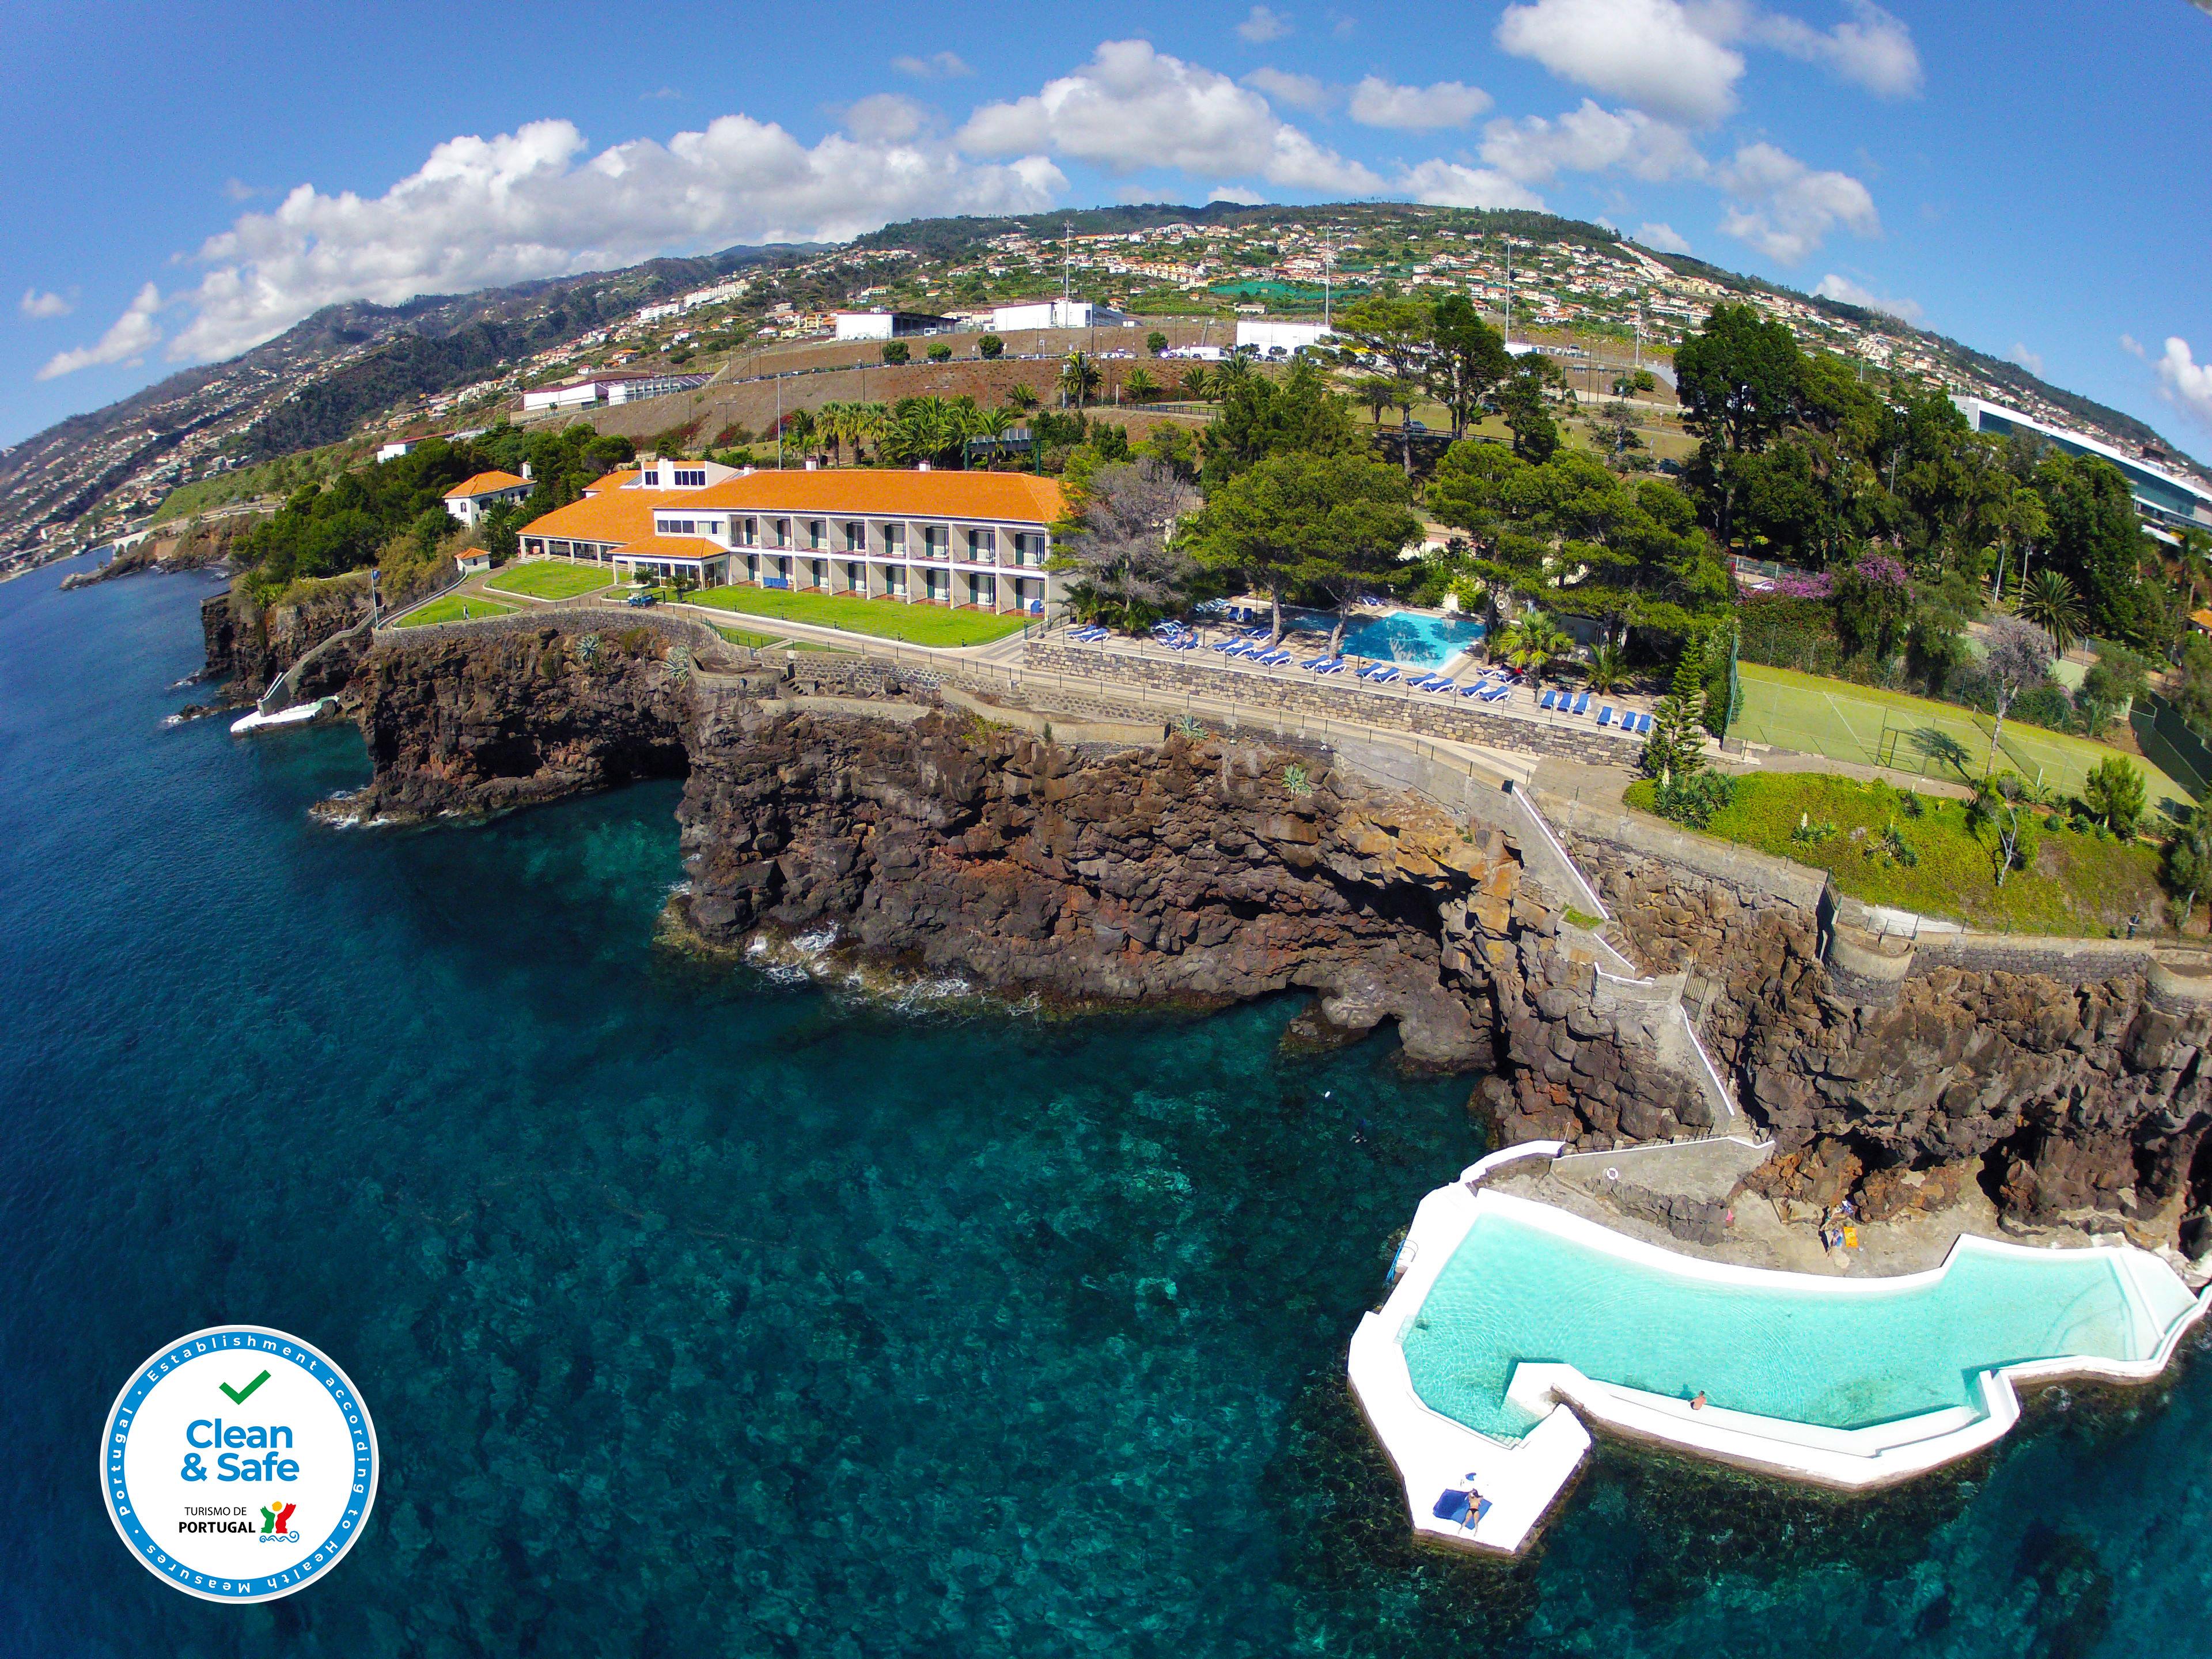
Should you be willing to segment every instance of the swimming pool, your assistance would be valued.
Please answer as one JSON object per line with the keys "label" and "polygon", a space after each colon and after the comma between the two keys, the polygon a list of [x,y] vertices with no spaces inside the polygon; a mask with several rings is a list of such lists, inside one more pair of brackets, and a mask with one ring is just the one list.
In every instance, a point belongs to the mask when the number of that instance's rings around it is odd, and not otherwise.
{"label": "swimming pool", "polygon": [[1596,1381],[1680,1400],[1703,1390],[1712,1407],[1844,1431],[1956,1407],[1980,1410],[1979,1373],[2025,1362],[2086,1357],[2130,1364],[2157,1355],[2169,1327],[2194,1306],[2185,1285],[2152,1258],[2155,1274],[2137,1271],[2135,1254],[2101,1249],[2029,1250],[1968,1238],[1940,1270],[1897,1279],[1852,1281],[1758,1270],[1700,1271],[1714,1265],[1657,1250],[1633,1258],[1499,1208],[1478,1214],[1402,1335],[1413,1389],[1433,1409],[1486,1436],[1516,1437],[1538,1419],[1506,1397],[1522,1363],[1561,1363]]}
{"label": "swimming pool", "polygon": [[1348,1378],[1367,1421],[1400,1473],[1414,1532],[1443,1545],[1510,1555],[1524,1551],[1589,1454],[1591,1425],[1760,1473],[1844,1491],[1865,1491],[1913,1478],[1991,1445],[2020,1420],[2016,1382],[2075,1376],[2137,1382],[2158,1375],[2206,1306],[2160,1258],[2130,1247],[2047,1250],[1961,1236],[1938,1269],[1893,1278],[1834,1278],[1739,1267],[1657,1247],[1548,1205],[1459,1181],[1424,1198],[1398,1260],[1401,1274],[1382,1307],[1361,1318],[1348,1353]]}
{"label": "swimming pool", "polygon": [[[1487,632],[1485,623],[1467,618],[1434,616],[1412,611],[1391,611],[1378,617],[1355,617],[1347,624],[1341,648],[1345,653],[1397,663],[1407,667],[1436,671],[1477,646]],[[1335,617],[1330,612],[1285,610],[1286,628],[1297,633],[1326,635],[1334,627]]]}

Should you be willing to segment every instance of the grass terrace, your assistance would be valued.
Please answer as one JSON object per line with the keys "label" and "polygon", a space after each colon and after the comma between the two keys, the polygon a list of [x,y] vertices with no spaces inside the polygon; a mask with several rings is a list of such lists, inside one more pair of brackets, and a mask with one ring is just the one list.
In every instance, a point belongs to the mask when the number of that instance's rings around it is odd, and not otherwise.
{"label": "grass terrace", "polygon": [[562,600],[594,592],[614,585],[613,571],[607,567],[547,560],[505,566],[487,580],[486,588],[538,599]]}
{"label": "grass terrace", "polygon": [[404,628],[488,617],[510,613],[518,607],[492,602],[477,594],[447,594],[401,619],[396,625]]}
{"label": "grass terrace", "polygon": [[686,595],[687,602],[714,609],[832,629],[927,647],[952,647],[982,645],[1021,630],[1024,620],[1021,616],[952,610],[936,605],[743,586],[731,586],[696,591]]}
{"label": "grass terrace", "polygon": [[[1828,774],[1769,774],[1737,778],[1731,803],[1714,813],[1705,833],[1831,872],[1839,890],[1869,903],[1955,918],[1983,930],[2100,937],[2124,934],[2130,916],[2140,916],[2143,932],[2163,931],[2166,912],[2157,878],[2160,854],[2154,847],[2075,830],[2042,811],[2023,815],[2022,867],[2014,868],[2002,889],[1997,884],[1997,841],[1994,828],[1969,826],[1964,802],[1912,795],[1879,781],[1863,782]],[[1656,786],[1644,780],[1626,792],[1629,805],[1651,811]]]}
{"label": "grass terrace", "polygon": [[[1768,665],[1741,663],[1739,669],[1743,704],[1729,727],[1730,738],[1962,783],[1981,776],[1989,752],[1994,717],[1958,705]],[[2152,812],[2187,811],[2192,800],[2183,788],[2142,757],[2114,746],[2008,720],[2001,734],[1999,765],[2065,793],[2078,794],[2089,771],[2117,754],[2142,769]]]}

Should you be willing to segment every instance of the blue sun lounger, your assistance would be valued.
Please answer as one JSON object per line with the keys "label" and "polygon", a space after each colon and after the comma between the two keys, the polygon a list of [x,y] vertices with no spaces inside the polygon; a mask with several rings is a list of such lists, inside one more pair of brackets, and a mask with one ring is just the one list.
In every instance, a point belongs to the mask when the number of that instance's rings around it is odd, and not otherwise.
{"label": "blue sun lounger", "polygon": [[1584,692],[1577,698],[1569,712],[1577,717],[1586,714],[1591,701],[1591,693]]}
{"label": "blue sun lounger", "polygon": [[1396,680],[1399,677],[1399,670],[1395,665],[1382,664],[1362,672],[1361,677],[1373,684],[1385,684]]}
{"label": "blue sun lounger", "polygon": [[1254,655],[1250,659],[1261,665],[1272,667],[1282,665],[1292,661],[1292,653],[1279,648]]}
{"label": "blue sun lounger", "polygon": [[1486,678],[1470,682],[1458,688],[1458,694],[1463,697],[1471,697],[1485,695],[1492,683]]}
{"label": "blue sun lounger", "polygon": [[1614,711],[1611,705],[1604,705],[1601,709],[1597,722],[1599,727],[1607,727],[1612,725],[1614,716]]}
{"label": "blue sun lounger", "polygon": [[1487,702],[1494,702],[1510,698],[1514,687],[1510,682],[1500,680],[1482,692],[1482,700]]}
{"label": "blue sun lounger", "polygon": [[1557,707],[1560,700],[1557,689],[1547,689],[1539,702],[1538,707],[1541,709],[1551,710]]}

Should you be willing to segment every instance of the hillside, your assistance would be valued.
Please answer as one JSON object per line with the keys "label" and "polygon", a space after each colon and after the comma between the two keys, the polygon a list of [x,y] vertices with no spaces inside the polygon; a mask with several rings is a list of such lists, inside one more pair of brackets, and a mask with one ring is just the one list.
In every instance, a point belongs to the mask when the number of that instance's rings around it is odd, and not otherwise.
{"label": "hillside", "polygon": [[397,433],[490,424],[512,408],[520,390],[622,354],[642,364],[718,372],[768,346],[818,335],[837,307],[908,307],[971,316],[1010,299],[1074,290],[1144,316],[1226,322],[1242,308],[1319,316],[1326,284],[1340,297],[1378,286],[1463,289],[1495,318],[1510,308],[1516,337],[1617,341],[1660,362],[1719,299],[1744,299],[1787,322],[1804,343],[2090,430],[2124,450],[2203,474],[2146,424],[1966,346],[1893,318],[1626,242],[1603,226],[1527,211],[1484,212],[1379,202],[1296,208],[1220,204],[1121,205],[1022,216],[904,222],[834,247],[750,247],[388,307],[333,306],[229,362],[186,370],[106,409],[68,419],[0,454],[0,569],[54,556],[133,528],[182,483],[216,497],[223,473],[312,448],[345,443],[340,459]]}

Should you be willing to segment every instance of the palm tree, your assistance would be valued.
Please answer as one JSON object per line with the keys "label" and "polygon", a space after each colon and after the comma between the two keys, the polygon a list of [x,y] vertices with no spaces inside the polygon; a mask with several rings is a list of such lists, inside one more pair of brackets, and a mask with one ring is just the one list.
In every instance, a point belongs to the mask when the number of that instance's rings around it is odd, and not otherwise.
{"label": "palm tree", "polygon": [[1069,354],[1060,375],[1060,386],[1062,393],[1080,410],[1098,391],[1103,379],[1099,369],[1085,353],[1079,349]]}
{"label": "palm tree", "polygon": [[814,453],[819,423],[817,414],[803,409],[793,411],[785,416],[782,426],[782,435],[786,444],[796,447],[802,457]]}
{"label": "palm tree", "polygon": [[1024,414],[1036,409],[1042,400],[1035,389],[1024,383],[1017,382],[1007,390],[1005,398],[1006,406],[1017,412]]}
{"label": "palm tree", "polygon": [[1129,400],[1139,404],[1147,402],[1158,395],[1159,386],[1145,368],[1139,367],[1131,370],[1124,380],[1123,388]]}
{"label": "palm tree", "polygon": [[998,441],[1003,440],[1012,428],[1015,417],[1012,410],[1002,406],[976,410],[969,426],[969,437],[993,441],[993,447],[987,453],[987,462],[999,459]]}
{"label": "palm tree", "polygon": [[2042,629],[2051,637],[2055,653],[2062,656],[2081,637],[2087,625],[2083,608],[2073,584],[2062,572],[2047,568],[2035,573],[2021,591],[2016,605],[2017,615]]}
{"label": "palm tree", "polygon": [[1573,640],[1547,616],[1533,608],[1508,627],[1498,638],[1496,649],[1512,665],[1534,678],[1540,678],[1546,665],[1573,650]]}
{"label": "palm tree", "polygon": [[1379,425],[1380,415],[1386,409],[1395,406],[1398,399],[1396,384],[1389,379],[1380,376],[1367,376],[1358,380],[1353,389],[1358,399],[1370,408],[1371,423]]}
{"label": "palm tree", "polygon": [[1201,365],[1194,365],[1182,371],[1178,382],[1179,390],[1187,400],[1200,402],[1208,401],[1214,389],[1214,376]]}
{"label": "palm tree", "polygon": [[1591,648],[1587,663],[1587,683],[1591,690],[1602,693],[1611,693],[1627,680],[1627,674],[1625,653],[1620,647],[1609,643],[1601,643]]}
{"label": "palm tree", "polygon": [[841,401],[832,400],[823,404],[816,412],[816,437],[828,453],[842,460],[842,444],[846,434],[844,422],[848,404]]}

